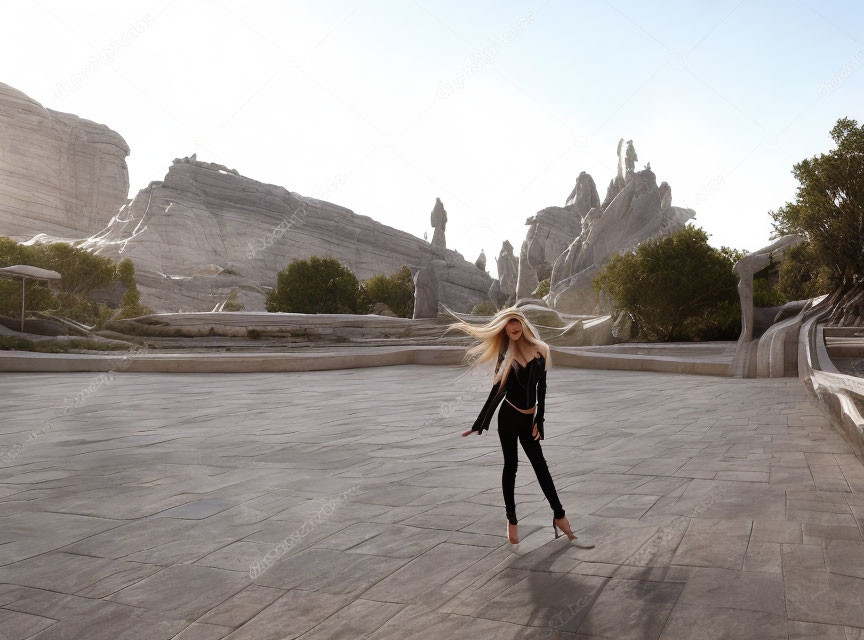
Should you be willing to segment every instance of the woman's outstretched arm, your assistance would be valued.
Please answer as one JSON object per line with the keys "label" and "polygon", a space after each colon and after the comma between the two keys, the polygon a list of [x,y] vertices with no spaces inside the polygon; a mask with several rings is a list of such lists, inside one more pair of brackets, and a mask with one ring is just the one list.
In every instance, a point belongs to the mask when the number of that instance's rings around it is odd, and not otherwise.
{"label": "woman's outstretched arm", "polygon": [[540,363],[544,366],[540,374],[537,385],[537,410],[535,418],[535,423],[539,433],[539,438],[540,440],[544,439],[544,420],[545,408],[546,386],[547,388],[546,379],[545,360]]}
{"label": "woman's outstretched arm", "polygon": [[[480,434],[489,427],[492,415],[506,394],[506,389],[503,390],[499,380],[493,386],[478,416],[473,425],[471,430],[464,432],[463,436],[473,432]],[[496,375],[504,358],[503,354],[499,354],[495,370]]]}
{"label": "woman's outstretched arm", "polygon": [[501,390],[500,380],[494,384],[479,415],[472,426],[472,431],[482,432],[488,428],[491,421],[491,417],[503,398],[506,394],[506,390]]}

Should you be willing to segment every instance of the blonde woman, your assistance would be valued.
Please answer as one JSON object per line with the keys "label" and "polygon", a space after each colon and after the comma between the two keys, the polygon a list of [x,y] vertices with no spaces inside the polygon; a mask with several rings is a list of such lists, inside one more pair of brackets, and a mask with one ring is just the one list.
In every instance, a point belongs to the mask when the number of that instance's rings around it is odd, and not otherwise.
{"label": "blonde woman", "polygon": [[466,351],[466,359],[471,367],[497,358],[492,389],[472,428],[462,433],[463,437],[473,433],[480,434],[488,428],[493,414],[503,398],[505,402],[498,414],[498,432],[504,458],[502,485],[507,521],[507,537],[512,546],[519,543],[514,494],[517,465],[517,441],[519,442],[532,465],[543,492],[553,511],[553,528],[556,539],[562,530],[571,542],[576,540],[559,499],[539,442],[544,438],[544,419],[546,384],[546,372],[551,363],[549,346],[541,340],[536,330],[524,314],[514,306],[500,310],[487,324],[480,326],[472,325],[460,320],[449,325],[448,329],[459,329],[481,341]]}

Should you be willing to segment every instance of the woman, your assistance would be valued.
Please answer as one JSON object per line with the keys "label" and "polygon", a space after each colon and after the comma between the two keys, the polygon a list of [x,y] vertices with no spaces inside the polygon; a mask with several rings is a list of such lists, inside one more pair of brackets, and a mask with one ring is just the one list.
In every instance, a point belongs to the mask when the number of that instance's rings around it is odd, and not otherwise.
{"label": "woman", "polygon": [[[550,359],[550,347],[539,338],[537,331],[523,313],[514,306],[499,311],[486,325],[476,326],[461,321],[450,324],[449,328],[459,329],[481,340],[480,344],[468,349],[466,355],[472,367],[497,357],[492,389],[472,429],[461,433],[463,437],[473,433],[481,434],[489,425],[492,415],[503,398],[505,402],[498,414],[498,433],[504,457],[502,484],[508,528],[506,533],[512,546],[519,543],[514,493],[517,464],[517,439],[530,460],[543,492],[553,511],[553,528],[556,539],[562,530],[571,542],[576,540],[558,497],[539,442],[544,436],[544,422],[546,374]],[[579,544],[585,549],[592,546]]]}

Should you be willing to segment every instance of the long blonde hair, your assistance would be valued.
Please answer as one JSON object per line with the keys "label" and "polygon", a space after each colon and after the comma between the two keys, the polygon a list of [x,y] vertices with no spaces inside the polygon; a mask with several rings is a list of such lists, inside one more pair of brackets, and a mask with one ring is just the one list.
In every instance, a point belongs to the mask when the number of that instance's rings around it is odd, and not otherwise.
{"label": "long blonde hair", "polygon": [[468,371],[486,362],[495,361],[500,354],[504,354],[504,360],[493,376],[493,383],[500,381],[502,388],[506,384],[507,376],[513,365],[515,358],[512,342],[506,332],[506,324],[515,317],[522,323],[522,333],[520,340],[525,340],[544,356],[546,370],[551,366],[551,348],[540,337],[536,329],[521,310],[514,306],[500,309],[487,323],[480,325],[470,324],[461,319],[448,325],[445,333],[457,329],[462,331],[480,340],[480,342],[466,350],[463,363],[468,365]]}

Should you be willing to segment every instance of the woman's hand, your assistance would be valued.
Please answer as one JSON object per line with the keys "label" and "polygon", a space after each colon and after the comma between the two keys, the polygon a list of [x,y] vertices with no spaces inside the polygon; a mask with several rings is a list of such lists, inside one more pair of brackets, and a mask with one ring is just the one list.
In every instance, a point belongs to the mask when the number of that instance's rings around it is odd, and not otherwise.
{"label": "woman's hand", "polygon": [[536,423],[534,423],[532,433],[532,435],[535,440],[539,440],[540,434]]}
{"label": "woman's hand", "polygon": [[467,436],[472,433],[477,433],[479,436],[482,432],[481,431],[472,429],[462,433],[463,438],[464,437]]}

